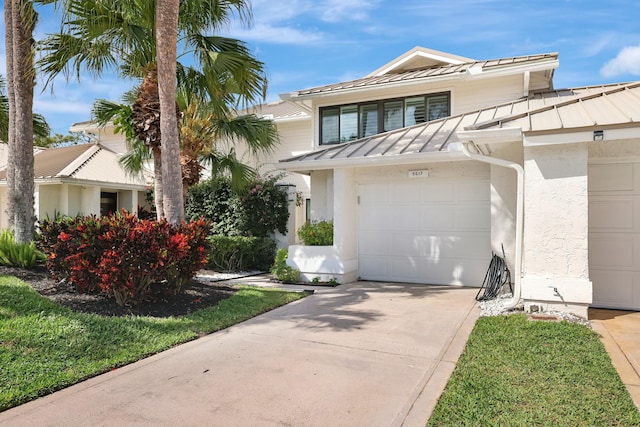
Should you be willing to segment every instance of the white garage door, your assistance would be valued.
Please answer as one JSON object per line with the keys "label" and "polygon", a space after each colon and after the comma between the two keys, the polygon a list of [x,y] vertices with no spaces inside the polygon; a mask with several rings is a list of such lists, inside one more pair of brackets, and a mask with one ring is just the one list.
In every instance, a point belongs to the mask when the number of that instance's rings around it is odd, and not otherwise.
{"label": "white garage door", "polygon": [[358,226],[359,244],[359,274],[362,279],[432,284],[457,284],[475,286],[481,285],[491,258],[490,233],[490,197],[489,182],[485,180],[441,180],[426,178],[402,181],[361,184],[359,188]]}
{"label": "white garage door", "polygon": [[593,286],[593,306],[609,308],[640,310],[640,163],[593,164],[589,166],[589,258],[590,276]]}

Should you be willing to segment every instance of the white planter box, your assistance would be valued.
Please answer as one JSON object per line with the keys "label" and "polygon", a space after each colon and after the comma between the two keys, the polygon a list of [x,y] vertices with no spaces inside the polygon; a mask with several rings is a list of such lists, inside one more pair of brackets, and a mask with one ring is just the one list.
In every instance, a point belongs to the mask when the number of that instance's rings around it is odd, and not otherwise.
{"label": "white planter box", "polygon": [[344,274],[344,266],[337,247],[333,246],[317,246],[291,245],[288,249],[288,254],[287,265],[299,270],[301,280],[306,281],[311,281],[315,278],[319,278],[322,281],[328,281],[332,279],[340,281]]}

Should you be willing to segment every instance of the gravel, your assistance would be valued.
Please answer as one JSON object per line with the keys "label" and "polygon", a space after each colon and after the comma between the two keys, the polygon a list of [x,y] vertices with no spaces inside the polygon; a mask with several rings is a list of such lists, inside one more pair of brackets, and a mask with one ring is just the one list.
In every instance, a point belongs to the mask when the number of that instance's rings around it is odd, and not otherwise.
{"label": "gravel", "polygon": [[[512,297],[512,293],[506,293],[498,296],[496,299],[478,302],[481,312],[480,316],[484,317],[506,315],[518,313],[524,313],[524,307],[521,303],[510,309],[505,308],[507,303]],[[530,319],[535,320],[555,320],[557,321],[564,320],[589,326],[590,324],[588,320],[570,313],[563,312],[555,310],[549,310],[535,313],[527,313]]]}

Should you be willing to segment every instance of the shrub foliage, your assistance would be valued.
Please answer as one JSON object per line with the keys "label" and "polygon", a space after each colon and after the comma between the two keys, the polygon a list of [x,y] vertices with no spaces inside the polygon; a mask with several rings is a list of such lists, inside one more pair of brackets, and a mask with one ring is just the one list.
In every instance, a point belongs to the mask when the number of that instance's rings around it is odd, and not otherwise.
{"label": "shrub foliage", "polygon": [[283,234],[287,233],[287,223],[289,216],[288,203],[288,194],[276,185],[277,176],[265,179],[257,179],[249,186],[243,190],[233,191],[229,178],[214,178],[190,188],[185,208],[187,218],[192,219],[203,217],[211,223],[211,235],[217,235],[257,237],[267,237],[277,231]]}
{"label": "shrub foliage", "polygon": [[286,264],[286,260],[288,257],[288,250],[281,248],[277,252],[274,264],[271,269],[271,272],[276,280],[278,280],[284,283],[295,283],[299,281],[299,277],[300,273],[298,269],[294,269],[294,268]]}
{"label": "shrub foliage", "polygon": [[304,245],[313,246],[329,246],[333,245],[333,220],[328,221],[305,222],[298,230],[298,235],[303,242]]}
{"label": "shrub foliage", "polygon": [[264,237],[252,237],[215,235],[208,238],[210,249],[208,260],[208,265],[212,268],[221,271],[244,271],[253,270],[268,271],[276,253],[276,244],[273,239]]}
{"label": "shrub foliage", "polygon": [[90,216],[41,221],[39,242],[47,256],[47,268],[56,279],[65,279],[77,287],[80,292],[102,291],[115,298],[119,305],[135,303],[157,292],[167,292],[178,293],[206,263],[208,226],[203,219],[175,226],[165,221],[143,220],[124,212],[102,217]]}
{"label": "shrub foliage", "polygon": [[10,230],[6,229],[0,233],[0,265],[12,266],[16,266],[24,268],[33,268],[39,260],[45,260],[45,255],[36,248],[35,242],[25,243],[16,243],[14,235]]}

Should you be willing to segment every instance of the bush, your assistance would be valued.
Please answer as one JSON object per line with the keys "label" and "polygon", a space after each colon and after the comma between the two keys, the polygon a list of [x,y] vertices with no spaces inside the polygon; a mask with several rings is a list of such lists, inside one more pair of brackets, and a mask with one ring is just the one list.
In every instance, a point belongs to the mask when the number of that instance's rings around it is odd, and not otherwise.
{"label": "bush", "polygon": [[304,245],[311,246],[329,246],[333,245],[333,220],[325,221],[307,222],[300,227],[298,231],[298,235],[303,242]]}
{"label": "bush", "polygon": [[288,195],[277,184],[277,177],[272,177],[264,180],[256,179],[247,189],[240,191],[233,191],[229,179],[225,178],[214,178],[190,188],[185,208],[187,218],[193,219],[203,217],[211,223],[211,234],[216,235],[266,237],[277,231],[283,234],[287,233],[287,223],[289,216],[288,203]]}
{"label": "bush", "polygon": [[253,270],[268,271],[276,253],[276,242],[270,238],[261,237],[228,236],[217,235],[208,237],[210,248],[208,263],[211,267],[220,271],[242,271]]}
{"label": "bush", "polygon": [[0,233],[0,265],[12,266],[16,266],[24,268],[33,268],[39,260],[46,260],[46,256],[36,248],[35,242],[25,243],[16,243],[14,235],[10,230],[6,229]]}
{"label": "bush", "polygon": [[278,280],[284,283],[295,283],[299,281],[299,270],[289,266],[286,264],[286,260],[288,257],[288,250],[281,248],[277,252],[274,264],[271,269],[271,272],[276,280]]}
{"label": "bush", "polygon": [[175,226],[163,221],[142,220],[124,211],[118,214],[100,217],[93,216],[66,218],[56,221],[42,221],[40,227],[40,242],[47,255],[47,266],[54,278],[67,280],[83,292],[99,290],[113,296],[120,305],[138,302],[156,292],[168,290],[173,293],[180,292],[206,262],[206,238],[208,226],[203,219]]}

